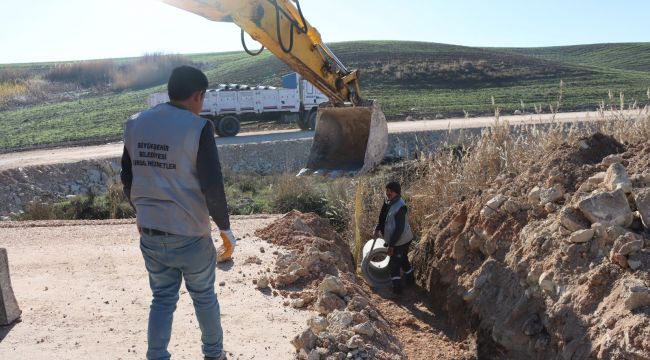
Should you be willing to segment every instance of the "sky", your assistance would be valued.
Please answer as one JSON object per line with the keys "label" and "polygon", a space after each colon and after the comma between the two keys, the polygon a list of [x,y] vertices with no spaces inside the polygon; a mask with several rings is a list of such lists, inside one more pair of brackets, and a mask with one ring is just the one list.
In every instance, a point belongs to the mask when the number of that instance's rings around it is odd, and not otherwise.
{"label": "sky", "polygon": [[[650,0],[491,0],[406,0],[402,1],[382,0],[302,0],[301,4],[307,20],[318,29],[326,42],[361,40],[412,40],[472,46],[501,47],[533,47],[615,42],[650,42],[650,29],[647,24],[650,13]],[[0,64],[109,58],[137,56],[154,52],[177,53],[204,53],[241,50],[239,28],[231,23],[216,23],[168,5],[152,0],[0,0]]]}

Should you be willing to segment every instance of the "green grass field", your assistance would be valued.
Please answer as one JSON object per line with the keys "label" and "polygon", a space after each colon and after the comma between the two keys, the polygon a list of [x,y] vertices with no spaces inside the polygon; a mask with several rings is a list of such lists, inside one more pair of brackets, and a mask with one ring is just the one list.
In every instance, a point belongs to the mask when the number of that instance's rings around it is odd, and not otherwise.
{"label": "green grass field", "polygon": [[[491,98],[506,114],[518,109],[532,112],[534,104],[548,111],[548,105],[556,103],[563,80],[563,101],[561,111],[594,110],[601,102],[619,104],[619,93],[624,93],[627,104],[637,103],[642,106],[648,103],[648,89],[650,85],[650,44],[614,44],[540,48],[477,48],[418,42],[373,41],[331,44],[331,48],[348,67],[360,69],[365,97],[379,100],[389,119],[401,119],[409,115],[417,117],[461,116],[466,112],[474,116],[492,113]],[[149,89],[134,91],[117,91],[105,90],[90,91],[76,100],[0,109],[0,150],[90,140],[98,141],[120,139],[126,117],[145,108],[147,94],[164,90],[163,84]],[[267,51],[256,58],[241,52],[225,53],[186,55],[206,72],[212,85],[226,83],[279,85],[281,76],[292,71]],[[0,65],[0,70],[16,69],[44,74],[56,64]],[[608,96],[610,92],[615,96],[611,102]]]}

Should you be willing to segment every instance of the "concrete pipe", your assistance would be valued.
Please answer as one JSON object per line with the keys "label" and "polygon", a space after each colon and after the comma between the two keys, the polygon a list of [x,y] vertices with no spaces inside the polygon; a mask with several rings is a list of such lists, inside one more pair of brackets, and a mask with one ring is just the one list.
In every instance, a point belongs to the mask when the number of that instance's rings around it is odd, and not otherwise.
{"label": "concrete pipe", "polygon": [[391,279],[390,270],[388,265],[390,258],[387,254],[387,248],[384,240],[379,238],[375,240],[369,240],[364,246],[362,252],[362,260],[361,267],[362,275],[370,286],[375,287],[384,287],[391,286]]}

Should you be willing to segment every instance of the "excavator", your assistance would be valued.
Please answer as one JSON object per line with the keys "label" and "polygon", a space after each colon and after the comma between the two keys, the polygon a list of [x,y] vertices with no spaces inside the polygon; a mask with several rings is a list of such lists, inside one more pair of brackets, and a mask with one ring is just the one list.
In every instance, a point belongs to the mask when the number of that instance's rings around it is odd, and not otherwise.
{"label": "excavator", "polygon": [[[258,55],[266,48],[329,98],[329,102],[319,106],[313,142],[306,166],[298,175],[318,174],[334,177],[344,175],[359,175],[372,171],[383,159],[387,145],[387,122],[377,101],[363,99],[359,83],[359,71],[348,69],[335,55],[322,40],[320,33],[306,20],[298,0],[160,0],[165,3],[201,16],[213,21],[234,23],[240,27],[243,47],[251,55]],[[245,45],[245,32],[262,45],[260,51],[251,51]]]}

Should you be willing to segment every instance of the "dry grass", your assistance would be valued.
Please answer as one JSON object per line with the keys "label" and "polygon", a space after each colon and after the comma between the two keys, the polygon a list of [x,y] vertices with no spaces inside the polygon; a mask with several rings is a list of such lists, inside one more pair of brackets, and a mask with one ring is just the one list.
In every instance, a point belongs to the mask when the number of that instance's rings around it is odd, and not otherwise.
{"label": "dry grass", "polygon": [[26,94],[29,90],[27,85],[25,83],[12,81],[13,82],[0,82],[0,106],[5,104],[14,98]]}
{"label": "dry grass", "polygon": [[111,82],[115,72],[115,63],[111,60],[101,60],[97,61],[87,61],[75,63],[57,64],[46,76],[48,80],[56,82],[63,82],[74,83],[84,87],[102,86]]}
{"label": "dry grass", "polygon": [[157,53],[143,55],[139,58],[124,61],[102,60],[59,64],[46,74],[45,78],[54,82],[72,83],[85,88],[98,87],[109,87],[115,90],[123,90],[127,89],[138,90],[165,83],[174,67],[182,65],[193,65],[192,61],[181,55]]}
{"label": "dry grass", "polygon": [[193,63],[183,56],[171,54],[153,53],[155,54],[148,54],[136,60],[117,68],[112,77],[112,85],[113,89],[120,90],[131,89],[138,90],[165,83],[169,77],[173,68],[182,65],[193,65]]}
{"label": "dry grass", "polygon": [[[477,136],[453,141],[465,151],[461,153],[449,151],[451,142],[442,147],[442,151],[420,155],[417,159],[372,177],[354,180],[353,186],[363,200],[362,204],[355,204],[352,197],[348,204],[351,220],[347,234],[357,252],[366,240],[370,239],[382,201],[384,184],[391,179],[403,183],[403,195],[409,205],[409,219],[416,235],[422,237],[435,221],[451,206],[488,189],[496,178],[503,174],[522,173],[533,163],[564,143],[577,144],[580,138],[598,132],[613,136],[620,142],[633,144],[650,140],[650,110],[647,105],[639,108],[638,104],[626,104],[622,95],[619,103],[616,107],[601,108],[597,120],[588,124],[562,124],[558,122],[547,125],[512,127],[500,118],[499,108],[494,105],[494,124]],[[561,106],[561,96],[553,107],[556,112]]]}
{"label": "dry grass", "polygon": [[613,136],[622,143],[636,143],[650,140],[650,112],[646,108],[629,111],[613,111],[603,112],[600,119],[592,124],[553,124],[549,127],[533,126],[518,128],[510,127],[508,123],[500,121],[497,114],[493,126],[474,139],[468,140],[468,154],[460,159],[452,154],[441,152],[421,157],[417,162],[416,166],[418,173],[417,180],[410,184],[406,193],[410,206],[410,217],[416,233],[423,234],[438,217],[452,205],[489,188],[491,183],[501,174],[522,173],[529,166],[563,143],[575,144],[584,136],[598,132]]}

